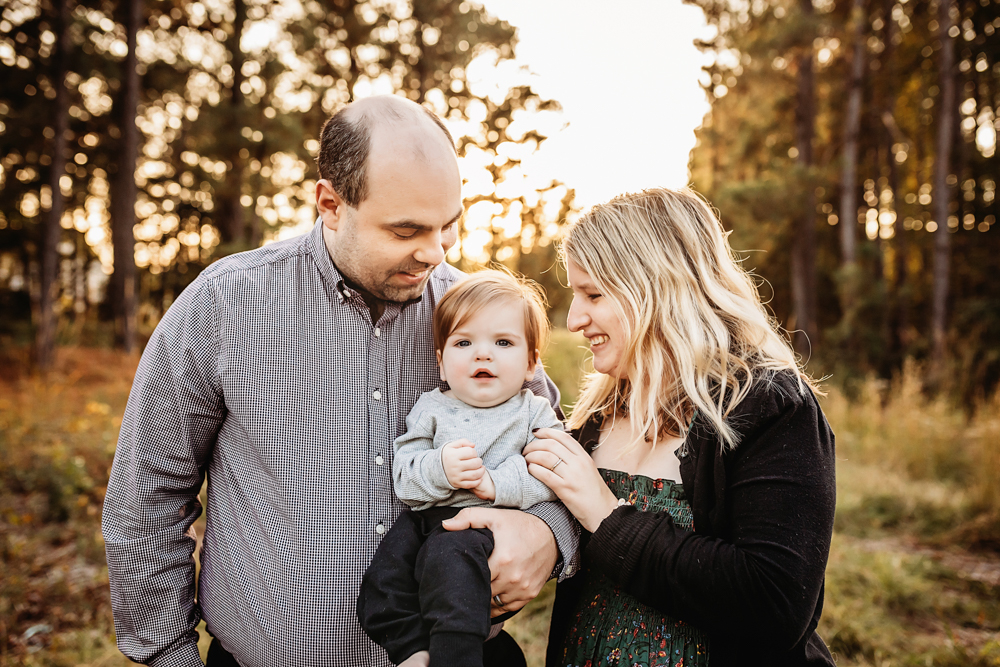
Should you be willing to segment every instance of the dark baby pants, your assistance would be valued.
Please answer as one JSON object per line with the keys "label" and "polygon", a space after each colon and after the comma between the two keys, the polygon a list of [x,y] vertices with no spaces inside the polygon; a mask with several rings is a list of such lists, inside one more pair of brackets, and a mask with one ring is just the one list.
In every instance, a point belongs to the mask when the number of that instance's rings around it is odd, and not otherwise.
{"label": "dark baby pants", "polygon": [[492,533],[487,529],[473,529],[451,532],[441,527],[441,522],[456,515],[460,508],[443,507],[419,511],[404,511],[384,538],[364,576],[357,604],[357,613],[361,625],[370,638],[386,650],[390,659],[397,664],[418,651],[430,651],[431,667],[483,667],[483,644],[490,631],[491,575],[487,561],[494,547]]}

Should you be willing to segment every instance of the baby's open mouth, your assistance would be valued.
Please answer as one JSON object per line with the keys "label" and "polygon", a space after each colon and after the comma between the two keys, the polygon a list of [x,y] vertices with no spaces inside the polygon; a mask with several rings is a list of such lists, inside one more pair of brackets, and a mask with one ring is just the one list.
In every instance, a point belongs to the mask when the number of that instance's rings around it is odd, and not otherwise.
{"label": "baby's open mouth", "polygon": [[477,378],[492,378],[496,376],[490,372],[486,370],[480,370],[472,377]]}

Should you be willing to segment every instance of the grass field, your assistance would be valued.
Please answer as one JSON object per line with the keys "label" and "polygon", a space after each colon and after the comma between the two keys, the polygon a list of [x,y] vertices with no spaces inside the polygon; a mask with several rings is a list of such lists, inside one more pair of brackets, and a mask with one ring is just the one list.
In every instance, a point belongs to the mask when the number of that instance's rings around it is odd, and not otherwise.
{"label": "grass field", "polygon": [[[848,398],[834,389],[822,402],[838,438],[838,515],[827,579],[826,603],[820,631],[838,657],[838,665],[881,667],[918,665],[1000,667],[1000,397],[981,406],[971,418],[944,400],[927,400],[920,392],[915,370],[893,383],[866,382]],[[114,645],[99,513],[117,433],[136,361],[109,350],[61,349],[57,369],[46,381],[25,373],[23,359],[7,357],[0,385],[0,665],[128,665]],[[529,655],[529,665],[542,665],[552,587],[507,625]],[[572,404],[583,355],[578,338],[558,330],[546,356],[548,370],[563,390],[565,404]]]}

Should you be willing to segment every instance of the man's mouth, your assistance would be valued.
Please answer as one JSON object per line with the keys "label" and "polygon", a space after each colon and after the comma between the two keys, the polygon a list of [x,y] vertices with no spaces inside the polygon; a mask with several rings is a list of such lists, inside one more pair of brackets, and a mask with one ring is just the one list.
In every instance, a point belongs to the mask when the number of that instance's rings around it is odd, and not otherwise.
{"label": "man's mouth", "polygon": [[417,284],[426,278],[430,270],[431,269],[424,269],[424,270],[412,272],[410,271],[400,271],[396,274],[406,282],[413,284]]}

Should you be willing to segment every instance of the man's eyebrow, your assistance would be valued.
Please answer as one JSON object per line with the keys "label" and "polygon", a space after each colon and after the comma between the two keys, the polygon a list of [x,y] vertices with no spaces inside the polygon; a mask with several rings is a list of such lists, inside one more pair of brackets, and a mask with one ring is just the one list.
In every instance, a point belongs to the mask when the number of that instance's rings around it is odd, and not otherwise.
{"label": "man's eyebrow", "polygon": [[[385,226],[392,229],[413,229],[419,231],[429,231],[433,229],[434,225],[425,224],[411,220],[401,220],[399,221],[387,223]],[[452,219],[447,222],[444,226],[450,225],[458,221],[464,214],[464,207]]]}

